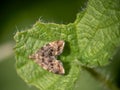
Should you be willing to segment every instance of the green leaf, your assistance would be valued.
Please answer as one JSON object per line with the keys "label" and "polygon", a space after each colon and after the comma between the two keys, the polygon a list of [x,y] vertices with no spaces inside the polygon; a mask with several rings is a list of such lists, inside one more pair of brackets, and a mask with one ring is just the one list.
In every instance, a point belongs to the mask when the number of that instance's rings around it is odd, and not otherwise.
{"label": "green leaf", "polygon": [[[82,64],[92,66],[105,65],[109,63],[109,59],[113,56],[116,50],[120,43],[120,7],[119,9],[120,1],[118,0],[90,0],[88,3],[87,8],[82,12],[78,14],[75,22],[70,24],[66,25],[51,23],[43,23],[39,21],[30,29],[22,32],[17,32],[14,38],[15,38],[16,42],[15,52],[16,56],[16,66],[18,74],[28,83],[37,87],[41,90],[73,90],[75,83],[78,78],[80,74],[80,64]],[[64,40],[65,42],[65,47],[63,52],[60,56],[59,58],[63,63],[65,70],[65,75],[57,75],[49,72],[45,70],[38,66],[38,65],[28,58],[31,54],[35,53],[39,48],[46,44],[56,40]]]}

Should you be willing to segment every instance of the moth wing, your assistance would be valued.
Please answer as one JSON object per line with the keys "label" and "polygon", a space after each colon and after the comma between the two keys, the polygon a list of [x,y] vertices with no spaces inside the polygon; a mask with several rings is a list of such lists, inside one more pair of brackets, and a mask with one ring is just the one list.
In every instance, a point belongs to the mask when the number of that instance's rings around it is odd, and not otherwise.
{"label": "moth wing", "polygon": [[65,43],[63,40],[58,40],[60,41],[55,41],[50,43],[51,47],[53,47],[55,51],[54,51],[56,56],[61,54],[63,51]]}
{"label": "moth wing", "polygon": [[50,72],[54,72],[52,73],[63,75],[65,72],[64,68],[61,62],[62,61],[56,60],[54,60],[52,65],[52,69],[50,69]]}

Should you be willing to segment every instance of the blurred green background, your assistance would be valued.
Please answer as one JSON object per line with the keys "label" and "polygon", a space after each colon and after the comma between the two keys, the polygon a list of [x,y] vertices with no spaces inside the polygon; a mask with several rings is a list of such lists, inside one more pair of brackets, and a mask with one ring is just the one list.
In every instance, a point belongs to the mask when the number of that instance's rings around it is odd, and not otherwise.
{"label": "blurred green background", "polygon": [[[15,44],[13,37],[17,31],[25,30],[26,29],[31,28],[34,23],[39,20],[40,20],[47,23],[48,22],[52,22],[60,24],[66,24],[74,22],[74,21],[76,18],[76,14],[82,10],[83,9],[84,9],[87,3],[85,2],[88,0],[2,0],[4,1],[1,0],[0,5],[0,90],[37,90],[35,87],[27,85],[17,74],[15,68],[15,60],[14,55],[13,48]],[[80,82],[80,86],[76,86],[76,90],[104,90],[101,84],[98,82],[88,74],[88,72],[84,71],[81,74],[80,78],[81,78]]]}
{"label": "blurred green background", "polygon": [[13,39],[13,35],[15,34],[17,30],[24,30],[26,28],[30,28],[36,21],[40,19],[45,22],[49,22],[62,23],[66,24],[74,21],[76,17],[76,14],[80,11],[84,4],[85,0],[52,0],[13,0],[9,1],[3,0],[0,4],[0,22],[1,20],[0,24],[1,36],[0,40],[3,41],[10,39],[11,40]]}

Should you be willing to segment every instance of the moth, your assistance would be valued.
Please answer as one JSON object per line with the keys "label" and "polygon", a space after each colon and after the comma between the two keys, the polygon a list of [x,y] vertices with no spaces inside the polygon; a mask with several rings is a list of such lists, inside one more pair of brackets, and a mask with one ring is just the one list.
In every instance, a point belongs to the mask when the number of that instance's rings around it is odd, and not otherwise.
{"label": "moth", "polygon": [[63,75],[65,72],[63,65],[61,61],[56,59],[58,55],[60,55],[63,51],[65,43],[63,40],[57,40],[59,41],[54,41],[47,44],[42,47],[35,53],[29,56],[29,58],[34,60],[34,62],[35,62],[41,67],[44,69],[49,71],[50,72],[57,74]]}

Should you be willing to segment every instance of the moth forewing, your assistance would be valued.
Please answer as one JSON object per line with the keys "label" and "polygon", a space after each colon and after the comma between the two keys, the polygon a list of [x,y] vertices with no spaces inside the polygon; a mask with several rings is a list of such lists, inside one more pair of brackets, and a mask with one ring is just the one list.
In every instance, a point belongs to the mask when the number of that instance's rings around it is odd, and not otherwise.
{"label": "moth forewing", "polygon": [[55,54],[56,56],[61,54],[63,51],[64,46],[65,42],[62,40],[58,40],[60,41],[55,41],[50,43],[50,44],[55,50]]}

